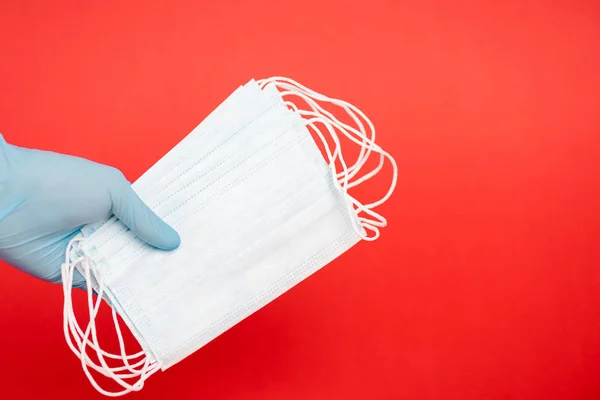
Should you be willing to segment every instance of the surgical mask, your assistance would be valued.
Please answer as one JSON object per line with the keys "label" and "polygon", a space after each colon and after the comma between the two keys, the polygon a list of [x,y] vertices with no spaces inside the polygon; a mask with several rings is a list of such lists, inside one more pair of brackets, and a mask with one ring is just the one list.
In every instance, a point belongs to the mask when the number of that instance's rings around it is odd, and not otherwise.
{"label": "surgical mask", "polygon": [[[70,243],[62,270],[64,295],[64,334],[70,349],[80,358],[84,371],[96,389],[107,396],[117,396],[142,389],[145,380],[159,370],[166,370],[311,275],[362,240],[373,241],[387,222],[375,209],[390,197],[396,184],[397,168],[393,158],[375,143],[375,130],[370,120],[353,105],[315,92],[289,79],[277,77],[247,83],[235,91],[192,132],[133,184],[134,190],[154,212],[177,230],[182,238],[181,247],[171,252],[159,251],[141,242],[115,217],[88,226]],[[392,183],[379,200],[364,205],[348,192],[377,174],[387,158],[392,167]],[[102,299],[111,305],[120,351],[115,354],[103,350],[99,344],[96,319]],[[73,273],[76,268],[88,282],[88,300],[89,323],[83,329],[75,318],[71,296]],[[142,352],[127,355],[118,320],[118,313],[141,346]],[[93,377],[93,371],[114,380],[123,389],[115,392],[102,388]],[[344,157],[340,137],[361,149],[351,164]],[[327,107],[336,106],[347,113],[352,124],[340,121]],[[378,164],[371,170],[364,171],[370,155],[378,155]]]}

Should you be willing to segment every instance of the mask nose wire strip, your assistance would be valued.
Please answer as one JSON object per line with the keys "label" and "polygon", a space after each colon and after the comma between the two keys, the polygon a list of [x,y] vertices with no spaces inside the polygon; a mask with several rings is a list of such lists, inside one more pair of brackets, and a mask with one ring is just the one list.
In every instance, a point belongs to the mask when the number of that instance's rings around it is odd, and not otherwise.
{"label": "mask nose wire strip", "polygon": [[[381,235],[378,228],[387,226],[387,220],[373,210],[388,200],[395,188],[398,174],[397,165],[392,156],[375,143],[375,129],[371,121],[360,109],[345,101],[328,97],[305,87],[289,78],[281,77],[273,77],[256,81],[261,89],[270,84],[275,86],[279,91],[285,103],[291,109],[307,119],[306,125],[314,130],[323,144],[327,158],[333,174],[335,187],[339,189],[345,197],[349,206],[349,210],[358,216],[358,220],[364,229],[372,233],[372,236],[365,231],[355,229],[363,240],[372,241],[377,239]],[[374,176],[382,170],[386,158],[392,166],[393,171],[391,184],[387,192],[380,200],[367,204],[363,204],[349,194],[348,190],[361,184]],[[342,156],[341,145],[336,133],[336,129],[351,141],[361,147],[359,155],[354,165],[347,167]],[[354,127],[340,121],[331,113],[323,108],[317,101],[329,103],[341,107],[358,126]],[[372,153],[379,153],[379,163],[375,168],[362,176],[356,178]],[[335,149],[332,153],[323,135],[313,122],[319,122],[325,126],[335,144]],[[290,96],[300,97],[309,107],[310,111],[301,109],[292,101],[285,99]],[[337,174],[336,159],[341,163],[342,171]],[[358,116],[364,120],[369,128],[369,135]],[[364,212],[369,218],[362,216]]]}
{"label": "mask nose wire strip", "polygon": [[[82,239],[73,239],[68,245],[62,270],[63,287],[65,298],[63,314],[64,314],[63,326],[65,337],[70,348],[81,361],[84,372],[95,389],[106,396],[115,397],[142,389],[145,380],[160,369],[156,362],[151,362],[145,357],[131,365],[128,360],[135,360],[145,355],[142,351],[132,355],[126,355],[124,342],[115,311],[113,309],[113,320],[119,341],[120,355],[114,354],[101,350],[98,341],[95,321],[104,291],[103,281],[93,266],[93,262],[86,256],[71,260],[71,251],[79,249]],[[73,277],[75,269],[79,264],[83,269],[88,291],[87,298],[89,317],[89,322],[84,332],[80,327],[75,317],[73,307],[71,294]],[[107,391],[100,386],[91,374],[90,368],[100,374],[110,378],[125,390],[115,392]],[[121,360],[124,366],[110,367],[104,357],[115,360]],[[92,291],[92,273],[98,285],[98,293],[94,302]],[[88,348],[94,350],[100,365],[94,362],[87,353]],[[128,383],[123,379],[133,379],[138,378],[132,385]]]}

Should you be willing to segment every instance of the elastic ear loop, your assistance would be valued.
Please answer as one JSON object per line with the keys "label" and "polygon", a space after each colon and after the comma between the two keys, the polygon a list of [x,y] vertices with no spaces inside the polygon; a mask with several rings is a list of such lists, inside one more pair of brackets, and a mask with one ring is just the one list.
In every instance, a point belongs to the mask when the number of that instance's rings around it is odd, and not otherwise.
{"label": "elastic ear loop", "polygon": [[[274,84],[277,87],[286,87],[303,93],[310,97],[316,97],[323,101],[335,103],[337,102],[343,104],[337,104],[345,110],[352,118],[359,128],[360,132],[364,132],[364,126],[360,120],[349,108],[355,109],[369,125],[371,132],[375,133],[375,128],[371,122],[362,111],[353,105],[342,100],[331,98],[306,87],[297,82],[292,79],[283,77],[273,77],[265,79],[258,80],[258,84],[261,89],[270,83]],[[320,110],[327,116],[335,120],[335,117],[326,110],[324,108]],[[376,138],[373,137],[370,139],[374,140]]]}
{"label": "elastic ear loop", "polygon": [[[316,116],[304,122],[315,131],[322,142],[329,161],[329,165],[332,172],[333,181],[335,187],[342,191],[351,217],[351,221],[354,221],[354,216],[362,211],[380,218],[383,222],[369,220],[364,218],[358,218],[360,226],[374,233],[371,237],[365,232],[361,231],[354,223],[353,228],[358,235],[364,240],[369,241],[374,241],[381,235],[377,226],[385,226],[386,222],[379,214],[375,213],[371,210],[366,209],[362,204],[351,196],[347,191],[348,172],[345,162],[341,153],[341,145],[333,127],[330,121],[319,116]],[[332,154],[328,143],[319,129],[313,124],[318,121],[324,125],[331,135],[336,145],[334,153]],[[336,178],[336,169],[335,160],[339,157],[343,170],[340,174],[344,176],[344,180],[341,184]],[[305,112],[308,114],[313,114],[315,113]],[[356,209],[352,206],[356,206]]]}
{"label": "elastic ear loop", "polygon": [[[75,347],[72,342],[69,331],[77,343],[77,347],[81,348],[82,344],[81,340],[85,335],[77,323],[72,305],[72,300],[70,294],[72,287],[72,281],[76,264],[82,263],[86,257],[81,257],[75,261],[70,261],[69,251],[74,247],[75,239],[68,245],[66,257],[67,263],[63,265],[63,288],[65,293],[64,324],[65,337],[69,346],[75,355],[81,358],[82,354]],[[142,352],[133,355],[129,355],[124,354],[124,345],[118,322],[115,325],[119,339],[120,346],[123,350],[121,356],[112,354],[104,351],[92,343],[88,341],[87,345],[96,351],[109,358],[116,359],[123,359],[126,366],[110,368],[115,372],[126,370],[133,372],[138,372],[131,369],[144,364],[143,360],[133,365],[129,365],[127,359],[135,359],[146,354]],[[103,369],[92,361],[88,359],[88,365],[97,371],[104,374]],[[116,321],[115,311],[113,309],[113,321]],[[124,377],[133,377],[138,375],[130,375]]]}
{"label": "elastic ear loop", "polygon": [[[259,82],[259,87],[264,88],[268,84],[272,84],[278,89],[290,89],[289,94],[296,94],[298,91],[308,95],[310,94],[302,91],[302,89],[295,86],[271,80],[263,80]],[[364,158],[365,149],[361,147],[361,151],[355,164],[348,168],[350,178],[357,173],[361,166],[361,162],[360,160]],[[366,132],[364,132],[364,126],[360,120],[351,110],[344,106],[342,106],[360,128],[363,133],[363,136],[366,136]],[[323,113],[324,115],[335,119],[335,117],[326,110],[322,108],[317,104],[316,105],[317,109]],[[293,105],[294,111],[298,111],[297,106]],[[294,103],[286,101],[286,104],[290,105]],[[337,176],[341,178],[341,173]]]}
{"label": "elastic ear loop", "polygon": [[[274,85],[278,88],[285,88],[289,89],[291,94],[301,93],[310,98],[314,98],[320,101],[331,103],[340,107],[352,118],[359,128],[359,131],[336,119],[333,115],[323,108],[317,103],[304,98],[314,111],[322,113],[331,119],[333,123],[346,128],[360,137],[370,139],[374,144],[375,136],[375,130],[374,126],[368,117],[359,109],[355,106],[343,100],[328,97],[304,86],[289,78],[281,77],[273,77],[258,81],[261,88],[270,83]],[[352,177],[357,174],[370,155],[370,150],[367,149],[366,155],[364,152],[365,147],[361,145],[361,149],[359,157],[356,164],[349,168],[351,171],[350,176]],[[383,165],[383,157],[380,157],[379,166],[371,172],[352,185],[357,185],[375,175]],[[360,120],[352,110],[359,114],[368,125],[371,132],[371,139],[367,135],[363,125]]]}
{"label": "elastic ear loop", "polygon": [[[325,151],[330,162],[328,163],[332,173],[332,179],[334,186],[344,194],[344,199],[347,204],[347,209],[350,214],[350,220],[354,222],[353,208],[348,198],[351,197],[347,192],[348,177],[346,164],[341,152],[341,146],[339,140],[333,128],[327,120],[317,116],[305,121],[306,125],[311,127],[315,131],[322,142],[325,149]],[[313,124],[316,122],[322,123],[330,133],[335,143],[335,149],[333,154],[332,154],[328,143],[319,129]],[[335,160],[339,158],[339,159],[344,171],[344,180],[341,184],[336,177],[337,175]],[[362,238],[363,238],[367,235],[354,223],[352,225],[356,233]]]}
{"label": "elastic ear loop", "polygon": [[[380,147],[376,145],[368,138],[361,143],[359,143],[352,137],[349,134],[344,128],[348,128],[356,134],[363,136],[365,132],[358,132],[345,124],[335,121],[329,121],[349,138],[362,147],[370,145],[369,147],[373,150],[381,154],[379,166],[369,174],[371,176],[365,176],[357,181],[350,184],[349,187],[354,186],[364,181],[372,176],[380,170],[382,166],[383,155],[390,160],[394,169],[394,177],[395,179],[397,169],[395,162],[391,156],[383,151]],[[374,226],[386,226],[386,221],[382,216],[369,210],[365,210],[361,204],[350,196],[356,206],[369,214],[377,220],[370,220],[360,217],[359,219],[363,224],[364,227],[374,232],[377,237],[378,235],[378,231]],[[302,97],[313,110],[318,109],[324,110],[314,102],[295,92],[283,92],[282,96],[286,94],[294,94]],[[378,202],[367,205],[370,207],[376,206],[386,200],[390,196],[386,196]],[[394,178],[390,189],[390,193],[395,186],[395,180]],[[298,111],[303,114],[307,114],[308,112]],[[294,111],[299,110],[295,106]],[[343,108],[347,111],[349,111],[347,107]],[[364,116],[367,121],[369,119]],[[286,102],[286,104],[291,102]]]}
{"label": "elastic ear loop", "polygon": [[[114,381],[122,386],[125,390],[118,392],[109,392],[101,388],[97,383],[87,368],[86,364],[82,359],[82,365],[87,376],[94,387],[102,394],[112,397],[116,397],[135,391],[141,390],[146,379],[159,370],[155,363],[150,364],[147,358],[137,383],[130,384],[121,379],[118,375],[113,373],[101,354],[97,353],[100,362]],[[96,302],[94,304],[90,283],[91,279],[90,272],[90,260],[88,257],[84,263],[85,277],[88,287],[88,305],[90,312],[90,322],[87,327],[82,351],[84,351],[86,346],[88,336],[91,333],[94,344],[99,347],[97,336],[95,321],[98,311],[102,301],[102,297],[104,286],[101,278],[95,270],[96,279],[99,284],[99,288]]]}
{"label": "elastic ear loop", "polygon": [[[63,285],[66,292],[66,297],[64,313],[65,314],[64,325],[65,337],[70,348],[77,357],[85,359],[88,366],[92,367],[98,372],[106,376],[110,375],[101,367],[97,365],[88,357],[86,352],[80,352],[81,348],[83,344],[77,334],[73,324],[79,329],[74,317],[72,307],[72,303],[69,295],[72,288],[71,284],[75,265],[82,263],[85,259],[82,257],[71,264],[71,270],[69,271],[69,266],[63,266],[63,283],[67,283]],[[69,329],[70,327],[70,332],[76,340],[80,350],[78,351],[73,344],[69,335]],[[108,354],[108,356],[115,359],[122,358],[100,350],[101,353]],[[120,374],[124,377],[132,378],[140,374]],[[126,369],[126,367],[116,367],[110,369],[113,371],[120,371]],[[90,347],[97,348],[94,344],[87,341],[87,343]],[[144,363],[144,361],[140,361],[140,365]],[[83,331],[80,335],[84,336]],[[68,317],[70,313],[72,317]]]}
{"label": "elastic ear loop", "polygon": [[[121,357],[100,350],[95,327],[95,318],[102,300],[103,284],[95,271],[99,287],[98,299],[94,305],[92,293],[89,258],[81,257],[71,263],[70,250],[74,247],[75,239],[68,246],[66,257],[66,262],[63,266],[63,287],[65,291],[65,320],[64,324],[65,336],[72,351],[81,359],[84,372],[94,387],[102,394],[113,397],[119,396],[133,391],[137,391],[141,389],[145,380],[159,369],[157,363],[150,363],[147,358],[133,365],[129,365],[127,359],[138,358],[141,352],[132,356],[126,356],[121,332],[116,315],[113,309],[113,319],[118,335],[121,353]],[[73,313],[71,295],[73,274],[76,264],[82,264],[86,273],[85,277],[88,288],[88,306],[90,313],[90,321],[85,333],[81,332]],[[111,378],[126,389],[120,392],[109,392],[101,388],[88,370],[88,366],[105,376]],[[115,359],[120,359],[125,363],[124,367],[110,368],[104,359],[103,355]],[[96,350],[97,356],[102,366],[96,365],[88,356],[85,350],[87,345]],[[71,329],[72,333],[80,348],[80,352],[75,349],[70,339],[67,324]],[[125,383],[121,378],[133,378],[139,376],[141,378],[134,384]],[[114,372],[125,370],[136,373],[130,374],[115,374]],[[143,364],[141,371],[131,369]],[[79,340],[77,333],[82,333],[83,341]],[[92,336],[92,343],[88,339],[90,332]]]}
{"label": "elastic ear loop", "polygon": [[[363,139],[363,144],[365,142],[364,138],[369,139],[373,142],[375,138],[375,130],[374,126],[368,117],[359,109],[353,105],[342,100],[330,98],[305,87],[294,81],[288,78],[268,78],[270,79],[258,81],[261,88],[270,83],[277,88],[287,89],[287,94],[291,94],[298,95],[303,98],[315,112],[319,112],[330,119],[333,123],[344,127]],[[352,127],[340,121],[332,114],[317,103],[312,98],[314,97],[321,101],[331,103],[340,107],[352,118],[359,128],[358,132]],[[355,164],[349,168],[349,172],[350,178],[354,177],[360,170],[370,155],[370,150],[361,144],[361,149],[357,160]],[[352,110],[355,110],[367,123],[371,132],[371,138],[369,138],[361,121]],[[369,173],[363,179],[365,180],[369,178]],[[282,80],[286,82],[278,82],[277,79]],[[380,160],[380,167],[383,163],[381,158]]]}
{"label": "elastic ear loop", "polygon": [[[341,152],[341,144],[333,126],[330,121],[322,117],[315,113],[309,112],[300,112],[304,115],[310,115],[314,116],[304,122],[315,131],[322,142],[329,162],[328,163],[332,172],[332,176],[335,187],[342,191],[352,221],[358,212],[363,211],[370,212],[370,210],[366,210],[363,205],[351,196],[348,192],[348,169]],[[353,224],[353,227],[358,235],[364,240],[374,240],[379,236],[379,232],[377,228],[372,226],[368,221],[358,221],[363,222],[361,226],[375,232],[375,237],[370,237]],[[314,122],[319,122],[323,124],[329,132],[335,143],[335,152],[332,154],[328,143],[321,132],[314,124]],[[336,159],[339,159],[343,171],[340,173],[345,179],[340,183],[337,177]],[[355,205],[359,211],[354,208]]]}
{"label": "elastic ear loop", "polygon": [[[366,240],[376,240],[379,236],[379,231],[376,227],[383,227],[387,225],[387,221],[379,214],[371,210],[386,201],[391,195],[396,185],[397,179],[397,166],[394,159],[386,152],[376,145],[372,139],[367,137],[365,131],[359,132],[345,124],[339,121],[305,94],[289,90],[281,93],[282,97],[289,94],[296,95],[302,98],[313,110],[313,112],[301,110],[293,103],[289,101],[284,101],[291,108],[302,115],[307,115],[319,117],[327,120],[326,126],[332,134],[331,126],[337,127],[344,135],[363,149],[368,148],[367,153],[374,151],[380,154],[380,161],[378,166],[371,172],[354,182],[344,185],[344,193],[352,203],[357,208],[358,212],[364,212],[374,218],[373,220],[362,217],[358,218],[363,227],[373,232],[374,236],[368,238],[361,234],[361,237]],[[351,188],[365,181],[373,176],[383,168],[383,158],[387,158],[391,162],[393,169],[393,177],[392,182],[387,194],[383,198],[376,202],[366,205],[362,204],[347,193],[346,187]],[[356,172],[363,166],[367,158],[361,159],[357,161],[358,168],[353,171]],[[317,128],[313,125],[310,126],[317,131],[327,150],[328,145]],[[345,168],[343,172],[336,176],[345,176],[346,182],[349,175],[349,170]],[[353,137],[346,129],[361,137],[363,139],[361,143]],[[360,110],[356,109],[363,117],[371,127],[371,122]],[[328,155],[330,163],[334,163],[335,159],[331,157],[331,153],[328,149]],[[325,112],[331,119],[317,113],[317,111]],[[348,108],[341,105],[347,112],[352,115]],[[339,140],[336,140],[336,147],[340,146]],[[263,82],[261,88],[269,82]],[[329,102],[335,103],[335,99]],[[285,85],[287,89],[291,86]],[[326,96],[318,95],[322,98]],[[374,127],[372,130],[374,135]]]}
{"label": "elastic ear loop", "polygon": [[[295,95],[301,97],[310,105],[314,112],[314,115],[319,115],[329,120],[331,124],[339,129],[344,135],[363,149],[367,148],[367,156],[373,151],[380,154],[380,160],[378,166],[368,173],[355,181],[350,183],[348,187],[349,188],[355,187],[369,179],[381,171],[386,157],[383,150],[369,138],[362,136],[364,133],[359,132],[347,125],[336,120],[338,119],[332,120],[319,114],[316,109],[323,109],[311,99],[300,93],[287,91],[288,92],[282,92],[282,96],[289,94]],[[367,160],[367,157],[359,161],[361,164],[354,172],[349,174],[353,178]],[[351,132],[364,138],[362,142],[358,142],[350,133]],[[311,113],[309,111],[297,110],[301,114]],[[388,154],[386,158],[390,159],[391,158]],[[393,192],[393,187],[390,193]],[[346,129],[350,130],[349,133]]]}
{"label": "elastic ear loop", "polygon": [[[374,176],[383,168],[384,158],[388,158],[394,167],[394,173],[396,173],[395,161],[389,154],[385,152],[374,142],[375,132],[374,126],[368,117],[360,110],[351,104],[339,99],[330,99],[325,96],[312,91],[321,100],[340,106],[356,121],[357,119],[350,109],[351,108],[356,110],[368,124],[372,132],[372,138],[368,138],[363,128],[360,132],[344,123],[336,119],[333,115],[323,108],[311,98],[309,94],[293,91],[294,87],[286,84],[274,83],[276,87],[284,87],[292,89],[281,93],[282,97],[287,94],[295,95],[300,97],[316,112],[320,112],[326,115],[334,126],[338,127],[346,136],[361,147],[361,154],[363,154],[362,150],[366,148],[368,149],[364,157],[359,159],[353,167],[356,168],[350,173],[351,177],[356,175],[370,156],[370,152],[374,151],[380,154],[380,158],[378,166],[368,173],[350,184],[349,188],[359,185]],[[395,178],[387,195],[377,203],[368,204],[369,208],[375,207],[386,201],[392,193],[395,187]],[[357,142],[348,131],[362,138],[362,143]],[[360,124],[361,129],[363,124]]]}
{"label": "elastic ear loop", "polygon": [[[112,373],[112,369],[105,363],[104,364],[105,371],[100,371],[103,375],[111,377],[117,381],[121,386],[125,386],[128,390],[120,392],[108,392],[99,387],[87,369],[87,354],[85,351],[86,344],[90,342],[87,339],[91,329],[95,328],[94,319],[102,299],[103,287],[99,294],[98,300],[94,308],[91,290],[88,293],[88,305],[91,311],[90,316],[90,323],[86,332],[82,348],[82,353],[84,356],[81,360],[85,372],[93,386],[100,392],[108,396],[117,396],[128,393],[133,390],[140,390],[143,385],[143,380],[147,378],[148,373],[146,371],[142,371],[140,381],[133,385],[130,385],[123,381],[119,382],[119,377]],[[87,266],[88,259],[81,258],[77,261]],[[86,268],[87,276],[87,282],[90,283],[89,268]],[[101,362],[103,361],[102,354],[97,354]],[[148,366],[148,362],[147,361],[145,365],[146,370]],[[96,337],[96,346],[98,346],[97,339]],[[127,377],[131,377],[131,375],[126,375]]]}
{"label": "elastic ear loop", "polygon": [[[72,280],[75,266],[81,263],[85,258],[82,257],[71,263],[71,268],[69,268],[69,264],[63,264],[63,288],[65,292],[64,319],[64,325],[65,337],[70,348],[79,359],[83,355],[75,347],[71,339],[70,332],[77,343],[77,347],[81,349],[82,343],[81,338],[83,338],[84,334],[77,323],[74,315],[70,293],[72,289]],[[94,344],[88,342],[88,345],[97,351],[101,351],[110,358],[119,359],[119,356],[108,353],[96,348]],[[96,365],[90,360],[90,366],[94,367]],[[126,368],[114,368],[114,370],[123,370]],[[96,369],[97,371],[102,373],[104,371]],[[129,358],[140,357],[136,355]],[[70,263],[68,259],[66,263]]]}
{"label": "elastic ear loop", "polygon": [[[366,145],[371,145],[370,150],[380,153],[380,162],[378,167],[355,182],[351,183],[351,187],[358,185],[371,177],[380,171],[382,167],[382,158],[385,157],[391,162],[395,172],[397,172],[397,167],[394,159],[386,152],[381,149],[374,141],[375,128],[369,118],[359,109],[353,105],[342,100],[330,98],[305,87],[289,78],[277,77],[259,81],[263,88],[268,82],[275,82],[276,87],[294,87],[289,85],[279,83],[275,80],[280,80],[291,83],[300,88],[301,92],[290,91],[289,94],[294,94],[304,99],[316,113],[318,111],[324,113],[330,120],[333,125],[338,127],[348,138],[357,144],[362,147],[369,147]],[[373,134],[373,138],[368,138],[362,129],[360,132],[337,119],[312,99],[311,96],[319,100],[329,102],[342,107],[355,119],[353,113],[349,109],[356,111],[368,124]],[[392,184],[387,196],[378,201],[369,205],[371,208],[381,204],[387,200],[393,191],[397,180],[394,178]],[[357,142],[348,132],[349,131],[361,137],[362,143]],[[367,160],[364,158],[363,163]]]}
{"label": "elastic ear loop", "polygon": [[[120,329],[118,322],[115,326],[120,342],[120,347],[122,352],[120,356],[106,352],[98,348],[92,343],[88,341],[87,345],[98,353],[98,352],[106,357],[113,359],[120,359],[124,362],[125,366],[121,367],[113,367],[110,369],[114,372],[118,372],[128,370],[134,374],[122,375],[123,378],[132,378],[139,375],[140,371],[135,369],[136,368],[143,365],[145,361],[141,360],[131,366],[128,362],[128,359],[134,359],[146,355],[142,352],[130,356],[125,353],[124,349],[124,345],[122,342],[122,335],[120,335]],[[79,349],[83,344],[81,339],[84,338],[84,332],[79,327],[73,319],[69,319],[69,326],[71,333],[77,342]],[[90,359],[88,357],[88,365],[106,376],[108,376],[102,367],[96,364]],[[74,348],[70,349],[81,359],[81,353]]]}
{"label": "elastic ear loop", "polygon": [[[367,213],[378,220],[370,220],[365,218],[359,217],[359,221],[363,227],[373,232],[375,236],[369,236],[365,233],[357,231],[363,240],[376,240],[379,236],[379,231],[375,226],[385,226],[386,220],[378,214],[366,208],[357,200],[350,195],[347,191],[349,186],[347,182],[348,178],[348,169],[342,161],[343,172],[339,174],[345,177],[344,182],[342,185],[344,195],[347,202],[350,202],[348,209],[353,211],[356,214],[363,212]],[[334,131],[332,121],[325,119],[317,113],[305,111],[299,111],[300,114],[306,116],[314,116],[316,120],[324,124],[334,139],[336,146],[336,153],[340,153],[341,145]],[[325,147],[328,154],[328,158],[333,172],[333,176],[336,176],[335,159],[337,157],[332,157],[327,144],[320,131],[314,125],[309,124],[318,134]],[[352,207],[356,205],[356,210]]]}

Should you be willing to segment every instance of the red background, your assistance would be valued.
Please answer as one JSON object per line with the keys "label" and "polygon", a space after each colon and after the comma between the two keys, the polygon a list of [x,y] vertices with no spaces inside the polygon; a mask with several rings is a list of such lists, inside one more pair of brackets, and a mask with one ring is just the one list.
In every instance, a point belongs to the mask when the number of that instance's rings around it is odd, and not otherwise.
{"label": "red background", "polygon": [[[371,0],[355,6],[349,1],[262,1],[66,2],[3,1],[0,5],[0,131],[14,144],[71,153],[116,166],[133,181],[202,120],[232,90],[249,79],[277,75],[290,76],[314,89],[358,104],[377,125],[380,144],[394,155],[401,170],[395,197],[380,210],[391,223],[378,242],[361,244],[297,287],[165,373],[156,374],[134,399],[368,399],[600,399],[600,4],[596,1],[459,2]],[[92,389],[62,337],[62,288],[38,281],[1,264],[0,295],[0,377],[2,398],[103,398]]]}

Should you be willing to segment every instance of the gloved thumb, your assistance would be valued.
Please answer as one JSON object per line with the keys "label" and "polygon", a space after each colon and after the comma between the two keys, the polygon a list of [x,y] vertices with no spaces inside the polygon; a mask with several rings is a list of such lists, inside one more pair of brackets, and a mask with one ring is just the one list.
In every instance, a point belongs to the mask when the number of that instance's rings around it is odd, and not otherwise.
{"label": "gloved thumb", "polygon": [[134,233],[137,237],[152,246],[162,250],[172,250],[178,247],[180,243],[180,238],[177,232],[155,214],[139,197],[131,187],[130,183],[123,176],[117,183],[110,193],[112,202],[112,211],[115,216]]}

